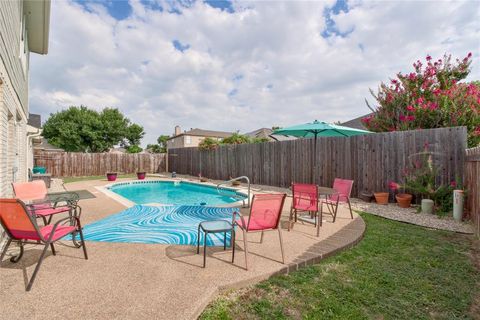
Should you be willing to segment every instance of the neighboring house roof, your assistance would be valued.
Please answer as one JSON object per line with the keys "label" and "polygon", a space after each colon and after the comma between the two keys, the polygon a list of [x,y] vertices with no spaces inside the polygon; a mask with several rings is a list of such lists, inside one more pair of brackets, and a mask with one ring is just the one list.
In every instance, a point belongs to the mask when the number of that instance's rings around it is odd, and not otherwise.
{"label": "neighboring house roof", "polygon": [[38,150],[51,151],[64,151],[64,150],[58,147],[56,147],[48,143],[47,139],[46,139],[42,137],[42,142],[39,144],[34,146],[34,149]]}
{"label": "neighboring house roof", "polygon": [[30,113],[29,116],[27,124],[33,127],[40,129],[41,127],[41,115],[37,114],[34,114]]}
{"label": "neighboring house roof", "polygon": [[230,132],[215,131],[209,130],[205,130],[197,128],[186,131],[174,136],[166,140],[170,140],[176,137],[182,136],[185,135],[192,136],[209,137],[224,138],[229,137],[234,133]]}
{"label": "neighboring house roof", "polygon": [[126,149],[121,147],[113,147],[115,148],[111,148],[109,151],[109,153],[114,153],[118,154],[122,153],[126,153]]}
{"label": "neighboring house roof", "polygon": [[272,134],[273,130],[269,128],[261,128],[254,131],[244,134],[246,135],[253,138],[266,138],[270,140],[268,141],[279,141],[294,140],[298,138],[291,136],[276,135]]}
{"label": "neighboring house roof", "polygon": [[24,13],[26,17],[26,27],[28,34],[28,46],[30,51],[40,54],[47,54],[48,52],[50,17],[50,0],[24,0]]}
{"label": "neighboring house roof", "polygon": [[244,135],[254,138],[266,138],[271,139],[270,136],[272,134],[273,130],[268,128],[261,128],[247,133]]}
{"label": "neighboring house roof", "polygon": [[273,134],[269,136],[275,141],[282,141],[295,140],[299,138],[292,136],[277,135],[273,135]]}
{"label": "neighboring house roof", "polygon": [[366,117],[373,115],[373,113],[369,113],[369,114],[364,115],[342,123],[339,124],[342,126],[344,126],[352,128],[364,130],[368,130],[364,125],[362,121],[361,120]]}

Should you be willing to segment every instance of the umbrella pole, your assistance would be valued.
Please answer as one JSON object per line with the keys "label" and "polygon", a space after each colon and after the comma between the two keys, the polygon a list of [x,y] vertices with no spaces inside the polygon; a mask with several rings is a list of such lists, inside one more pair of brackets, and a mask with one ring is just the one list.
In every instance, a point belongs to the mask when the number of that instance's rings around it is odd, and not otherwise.
{"label": "umbrella pole", "polygon": [[316,172],[316,158],[317,140],[317,133],[315,133],[314,140],[314,145],[312,157],[312,168],[311,179],[311,183],[314,184],[314,180]]}

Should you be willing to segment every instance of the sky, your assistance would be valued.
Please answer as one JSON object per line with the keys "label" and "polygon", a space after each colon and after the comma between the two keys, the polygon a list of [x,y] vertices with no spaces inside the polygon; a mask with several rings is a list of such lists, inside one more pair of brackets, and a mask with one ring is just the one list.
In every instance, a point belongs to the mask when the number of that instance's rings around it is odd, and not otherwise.
{"label": "sky", "polygon": [[173,134],[175,124],[183,129],[198,128],[213,130],[249,132],[263,127],[286,126],[319,120],[328,122],[345,121],[369,113],[365,99],[375,105],[368,89],[376,90],[381,82],[388,81],[399,72],[405,73],[413,71],[412,63],[429,55],[436,59],[447,53],[462,59],[470,51],[473,55],[472,72],[467,80],[480,80],[480,1],[358,1],[242,1],[216,0],[200,1],[183,0],[129,1],[111,0],[71,1],[52,1],[50,31],[49,54],[44,56],[32,54],[30,64],[30,112],[41,114],[44,121],[52,113],[73,106],[83,105],[99,110],[108,107],[118,108],[132,121],[143,126],[146,132],[142,144],[153,143],[160,134]]}

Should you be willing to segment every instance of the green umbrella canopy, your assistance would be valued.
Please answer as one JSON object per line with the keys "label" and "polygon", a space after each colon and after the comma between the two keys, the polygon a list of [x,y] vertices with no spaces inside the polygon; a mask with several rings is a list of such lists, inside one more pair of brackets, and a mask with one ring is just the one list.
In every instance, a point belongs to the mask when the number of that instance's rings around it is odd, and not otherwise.
{"label": "green umbrella canopy", "polygon": [[303,137],[308,138],[315,137],[336,137],[340,136],[347,137],[358,135],[372,133],[369,131],[363,130],[322,122],[316,120],[313,122],[284,128],[275,130],[272,134],[281,135],[286,135],[298,137]]}

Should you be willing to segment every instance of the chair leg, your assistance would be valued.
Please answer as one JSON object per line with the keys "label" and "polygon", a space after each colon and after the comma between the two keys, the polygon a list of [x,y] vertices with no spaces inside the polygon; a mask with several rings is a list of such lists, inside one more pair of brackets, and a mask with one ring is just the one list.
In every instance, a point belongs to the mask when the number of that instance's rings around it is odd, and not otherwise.
{"label": "chair leg", "polygon": [[248,255],[247,232],[243,229],[242,228],[243,234],[244,247],[245,255],[245,262],[246,270],[248,270]]}
{"label": "chair leg", "polygon": [[338,201],[335,207],[335,209],[333,215],[333,224],[336,220],[337,213],[339,205],[339,204]]}
{"label": "chair leg", "polygon": [[33,273],[27,286],[26,291],[30,291],[31,288],[38,272],[43,261],[46,253],[49,247],[50,243],[47,242],[45,245],[35,269]]}
{"label": "chair leg", "polygon": [[200,225],[198,226],[197,237],[197,254],[199,254],[200,240]]}
{"label": "chair leg", "polygon": [[85,259],[88,260],[88,258],[86,246],[83,234],[82,228],[79,221],[78,222],[78,228],[83,250]]}
{"label": "chair leg", "polygon": [[6,254],[7,251],[12,241],[12,240],[10,237],[7,241],[6,245],[5,245],[4,249],[0,255],[0,262],[1,262]]}
{"label": "chair leg", "polygon": [[353,219],[353,215],[351,205],[349,198],[347,198],[347,200],[350,212],[351,218],[352,219]]}
{"label": "chair leg", "polygon": [[204,231],[204,251],[203,264],[203,268],[205,268],[206,264],[206,256],[207,240],[207,236],[208,232]]}
{"label": "chair leg", "polygon": [[288,225],[288,231],[290,231],[293,227],[293,220],[292,222],[293,218],[293,207],[291,207],[289,216]]}
{"label": "chair leg", "polygon": [[260,243],[263,243],[264,236],[264,232],[262,229],[261,234]]}
{"label": "chair leg", "polygon": [[16,263],[23,257],[24,251],[23,243],[20,241],[21,242],[17,242],[19,243],[20,251],[18,255],[10,258],[10,260],[12,263]]}
{"label": "chair leg", "polygon": [[321,203],[320,210],[320,212],[319,225],[322,226],[323,220],[323,203]]}
{"label": "chair leg", "polygon": [[277,227],[278,232],[279,236],[281,252],[282,256],[282,263],[285,264],[284,249],[283,245],[283,241],[281,229],[280,227]]}
{"label": "chair leg", "polygon": [[232,228],[231,235],[231,239],[230,243],[232,248],[232,263],[234,263],[235,249],[235,237],[236,235],[235,230],[236,229]]}
{"label": "chair leg", "polygon": [[320,231],[321,222],[320,224],[319,222],[316,224],[317,234],[316,233],[317,237],[319,237]]}
{"label": "chair leg", "polygon": [[56,253],[55,248],[53,243],[50,243],[51,251],[52,249],[52,253],[55,257]]}
{"label": "chair leg", "polygon": [[224,232],[224,250],[226,250],[226,232]]}

